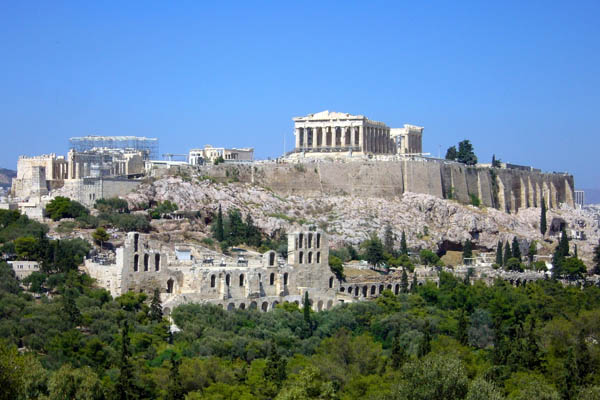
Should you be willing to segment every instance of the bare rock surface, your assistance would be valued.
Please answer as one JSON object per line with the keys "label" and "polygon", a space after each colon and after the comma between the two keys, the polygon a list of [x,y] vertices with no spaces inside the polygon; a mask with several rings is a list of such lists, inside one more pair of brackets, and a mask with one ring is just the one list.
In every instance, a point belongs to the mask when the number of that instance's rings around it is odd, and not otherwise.
{"label": "bare rock surface", "polygon": [[[169,200],[176,203],[180,210],[199,211],[204,215],[215,215],[220,204],[224,213],[237,207],[244,215],[250,213],[255,222],[266,234],[297,229],[302,225],[314,225],[327,231],[330,235],[330,243],[335,246],[345,243],[359,244],[373,232],[382,237],[386,224],[390,224],[399,244],[401,233],[405,230],[409,248],[443,248],[449,244],[458,245],[470,238],[480,250],[494,250],[498,241],[511,241],[515,236],[526,242],[537,241],[541,252],[550,250],[557,238],[540,235],[540,208],[521,209],[517,214],[510,214],[491,208],[480,208],[424,194],[406,193],[401,197],[389,198],[334,196],[315,198],[306,198],[298,196],[280,196],[266,188],[240,183],[221,184],[206,180],[184,180],[179,177],[165,177],[148,184],[143,184],[134,192],[125,197],[132,207],[147,202]],[[547,216],[548,224],[556,217],[566,221],[570,229],[584,232],[587,240],[573,240],[572,245],[577,243],[579,255],[590,267],[592,250],[600,238],[599,222],[600,210],[566,208],[549,210]],[[187,226],[183,229],[209,232],[207,226]],[[165,224],[170,229],[178,228]]]}

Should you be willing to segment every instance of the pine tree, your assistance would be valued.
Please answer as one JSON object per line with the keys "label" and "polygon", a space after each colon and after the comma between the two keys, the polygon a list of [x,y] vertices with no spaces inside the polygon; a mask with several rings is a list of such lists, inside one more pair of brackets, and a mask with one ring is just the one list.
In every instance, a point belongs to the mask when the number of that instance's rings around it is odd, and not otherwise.
{"label": "pine tree", "polygon": [[215,234],[215,238],[217,241],[222,242],[225,238],[223,217],[221,205],[219,205],[219,207],[216,221]]}
{"label": "pine tree", "polygon": [[594,263],[594,266],[592,270],[592,273],[596,274],[600,274],[600,241],[599,243],[594,249],[594,255],[593,259]]}
{"label": "pine tree", "polygon": [[446,160],[456,160],[458,156],[458,152],[456,148],[456,146],[452,146],[448,148],[445,157]]}
{"label": "pine tree", "polygon": [[162,321],[163,316],[162,305],[160,297],[160,292],[158,288],[155,288],[151,302],[150,309],[150,320],[155,321],[153,322],[158,322]]}
{"label": "pine tree", "polygon": [[69,321],[72,326],[77,326],[81,321],[81,314],[76,304],[75,300],[77,291],[71,288],[66,288],[63,294],[62,300],[63,302],[63,309],[67,316]]}
{"label": "pine tree", "polygon": [[508,261],[512,256],[512,252],[511,250],[510,243],[507,241],[505,245],[504,250],[503,266],[506,266]]}
{"label": "pine tree", "polygon": [[521,254],[520,247],[518,241],[516,237],[513,238],[512,249],[512,256],[513,258],[517,258],[520,262],[521,258]]}
{"label": "pine tree", "polygon": [[389,254],[393,255],[394,253],[394,241],[393,232],[390,224],[388,223],[386,226],[384,233],[384,251]]}
{"label": "pine tree", "polygon": [[121,350],[119,366],[119,370],[120,370],[116,385],[116,390],[119,400],[130,400],[136,398],[136,393],[133,372],[133,366],[130,360],[131,354],[129,332],[129,325],[127,321],[124,320],[121,338]]}
{"label": "pine tree", "polygon": [[457,331],[457,336],[456,338],[461,344],[466,345],[468,341],[468,335],[467,331],[468,327],[468,321],[464,311],[465,310],[461,310],[461,312],[459,315]]}
{"label": "pine tree", "polygon": [[408,293],[408,276],[406,270],[406,268],[403,268],[402,272],[401,281],[401,293]]}
{"label": "pine tree", "polygon": [[401,253],[404,255],[408,255],[408,249],[407,244],[405,231],[403,229],[401,239]]}
{"label": "pine tree", "polygon": [[540,223],[540,231],[542,235],[545,235],[547,230],[547,220],[546,211],[547,213],[545,199],[542,198],[541,210]]}
{"label": "pine tree", "polygon": [[498,266],[502,266],[503,264],[503,255],[502,250],[503,252],[503,246],[502,241],[498,241],[496,253],[496,263]]}

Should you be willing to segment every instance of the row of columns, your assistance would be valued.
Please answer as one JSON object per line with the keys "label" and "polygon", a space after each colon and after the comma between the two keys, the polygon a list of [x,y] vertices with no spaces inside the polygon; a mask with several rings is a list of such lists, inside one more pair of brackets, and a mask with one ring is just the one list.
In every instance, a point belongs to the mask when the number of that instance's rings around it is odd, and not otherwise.
{"label": "row of columns", "polygon": [[395,153],[395,145],[390,137],[388,128],[366,127],[361,126],[349,127],[341,127],[332,126],[328,127],[316,127],[296,128],[295,136],[297,149],[312,149],[347,148],[351,147],[359,151],[386,154]]}

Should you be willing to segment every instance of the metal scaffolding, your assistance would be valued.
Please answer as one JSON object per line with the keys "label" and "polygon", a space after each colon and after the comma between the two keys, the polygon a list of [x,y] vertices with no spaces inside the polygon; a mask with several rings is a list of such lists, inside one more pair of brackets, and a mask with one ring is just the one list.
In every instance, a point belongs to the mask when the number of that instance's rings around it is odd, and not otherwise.
{"label": "metal scaffolding", "polygon": [[82,152],[91,150],[95,148],[103,148],[128,150],[145,151],[149,160],[159,160],[159,145],[158,138],[153,138],[130,136],[91,136],[77,137],[73,137],[69,139],[70,148],[78,152]]}

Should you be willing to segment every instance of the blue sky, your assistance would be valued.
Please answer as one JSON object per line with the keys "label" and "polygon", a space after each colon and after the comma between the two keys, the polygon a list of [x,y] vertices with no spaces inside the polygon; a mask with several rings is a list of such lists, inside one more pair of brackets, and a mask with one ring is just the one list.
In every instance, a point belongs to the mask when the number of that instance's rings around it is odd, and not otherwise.
{"label": "blue sky", "polygon": [[434,155],[465,138],[471,140],[481,161],[489,162],[493,153],[505,161],[575,174],[576,187],[600,188],[600,174],[595,156],[600,146],[600,30],[598,1],[410,2],[291,2],[285,1],[261,2],[5,2],[0,15],[0,166],[15,168],[18,154],[67,153],[69,137],[89,134],[158,136],[161,152],[184,153],[203,144],[255,147],[258,158],[280,156],[285,135],[288,151],[293,141],[293,117],[327,109],[364,115],[397,128],[406,122],[424,126],[424,149]]}

